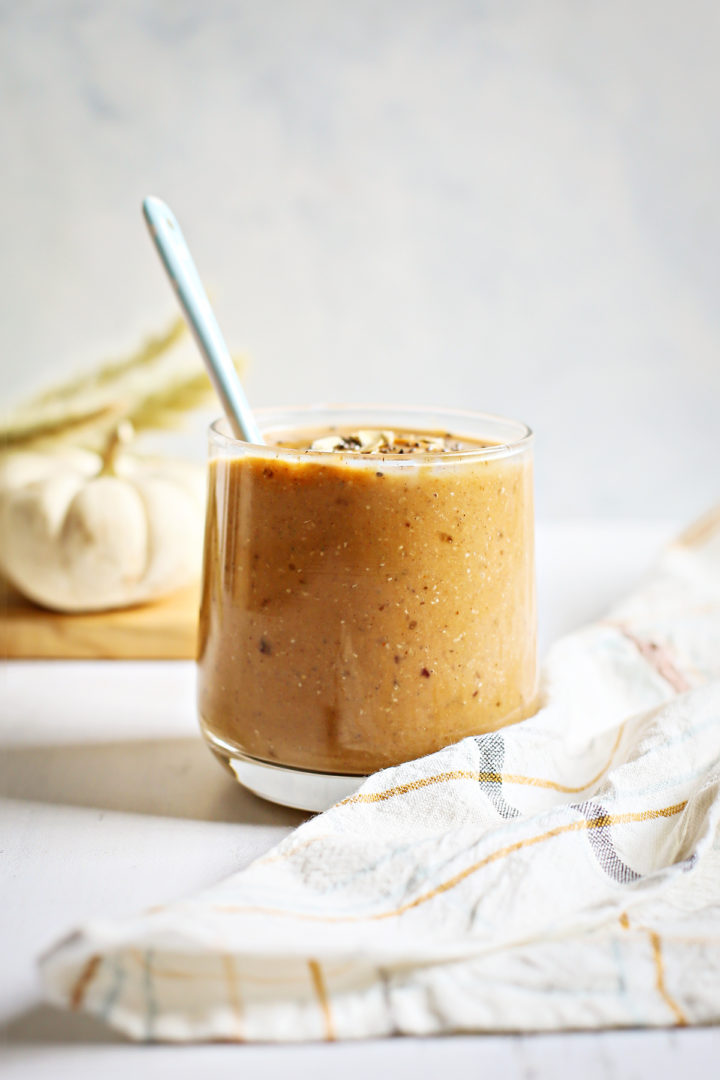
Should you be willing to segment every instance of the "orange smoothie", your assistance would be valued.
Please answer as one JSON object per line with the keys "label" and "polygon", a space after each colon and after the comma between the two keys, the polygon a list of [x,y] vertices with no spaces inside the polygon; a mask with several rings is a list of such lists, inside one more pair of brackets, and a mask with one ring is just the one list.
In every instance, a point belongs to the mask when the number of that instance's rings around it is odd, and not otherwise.
{"label": "orange smoothie", "polygon": [[204,735],[220,757],[244,756],[260,762],[335,774],[360,775],[432,752],[467,735],[489,731],[527,717],[536,707],[537,681],[533,525],[532,462],[526,439],[516,447],[466,431],[459,420],[457,430],[331,426],[269,432],[269,446],[217,454],[211,461],[199,646],[199,708]]}

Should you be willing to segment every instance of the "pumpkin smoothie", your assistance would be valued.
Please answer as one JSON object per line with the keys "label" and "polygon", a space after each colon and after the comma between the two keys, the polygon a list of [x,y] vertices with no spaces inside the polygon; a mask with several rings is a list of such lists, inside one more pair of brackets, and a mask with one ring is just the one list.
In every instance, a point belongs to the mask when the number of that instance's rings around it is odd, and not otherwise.
{"label": "pumpkin smoothie", "polygon": [[260,762],[334,774],[360,775],[432,752],[467,735],[495,729],[529,716],[536,704],[536,626],[534,576],[532,472],[529,431],[503,442],[489,423],[491,437],[483,437],[483,417],[462,413],[441,415],[442,428],[343,425],[266,431],[268,447],[252,447],[218,435],[211,460],[199,645],[199,708],[205,737],[220,756],[242,755]]}

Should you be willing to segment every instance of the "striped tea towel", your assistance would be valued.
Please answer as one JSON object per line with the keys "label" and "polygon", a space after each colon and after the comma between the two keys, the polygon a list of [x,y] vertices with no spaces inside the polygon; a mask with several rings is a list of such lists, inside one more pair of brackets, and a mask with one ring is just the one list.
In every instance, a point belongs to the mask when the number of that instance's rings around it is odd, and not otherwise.
{"label": "striped tea towel", "polygon": [[563,639],[551,651],[544,670],[546,704],[534,718],[500,732],[468,738],[435,754],[374,775],[352,796],[306,824],[245,870],[192,898],[122,920],[96,920],[57,946],[41,963],[50,1000],[98,1015],[134,1038],[145,1040],[304,1040],[477,1031],[531,1031],[622,1026],[708,1024],[720,1018],[720,511],[698,523],[667,551],[649,584],[599,623]]}

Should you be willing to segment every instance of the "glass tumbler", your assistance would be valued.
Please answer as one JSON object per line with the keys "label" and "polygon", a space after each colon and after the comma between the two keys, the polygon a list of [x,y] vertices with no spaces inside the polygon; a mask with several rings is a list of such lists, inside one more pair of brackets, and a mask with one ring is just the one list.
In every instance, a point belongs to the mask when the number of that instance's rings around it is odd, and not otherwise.
{"label": "glass tumbler", "polygon": [[[256,446],[233,439],[224,420],[211,425],[209,479],[198,656],[198,704],[202,731],[211,749],[246,787],[272,801],[311,810],[323,809],[352,792],[370,772],[433,752],[464,737],[497,729],[530,715],[537,707],[536,619],[531,431],[522,423],[480,413],[396,407],[324,406],[260,410],[257,417],[268,445]],[[317,435],[365,429],[453,435],[462,449],[414,454],[333,452],[297,449],[276,442],[308,445]]]}

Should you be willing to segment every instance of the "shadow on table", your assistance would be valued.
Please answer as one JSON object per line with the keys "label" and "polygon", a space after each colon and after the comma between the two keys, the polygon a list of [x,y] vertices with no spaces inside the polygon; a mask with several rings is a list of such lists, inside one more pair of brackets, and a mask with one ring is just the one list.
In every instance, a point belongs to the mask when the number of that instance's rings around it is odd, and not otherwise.
{"label": "shadow on table", "polygon": [[88,1015],[57,1009],[49,1005],[40,1005],[14,1017],[0,1028],[0,1045],[49,1043],[56,1044],[86,1044],[90,1043],[115,1044],[127,1044],[130,1040],[101,1021]]}
{"label": "shadow on table", "polygon": [[3,747],[0,765],[0,796],[46,803],[103,809],[111,811],[214,822],[296,826],[309,816],[302,812],[275,806],[254,796],[225,773],[200,740],[195,738],[169,739],[67,745]]}

